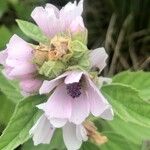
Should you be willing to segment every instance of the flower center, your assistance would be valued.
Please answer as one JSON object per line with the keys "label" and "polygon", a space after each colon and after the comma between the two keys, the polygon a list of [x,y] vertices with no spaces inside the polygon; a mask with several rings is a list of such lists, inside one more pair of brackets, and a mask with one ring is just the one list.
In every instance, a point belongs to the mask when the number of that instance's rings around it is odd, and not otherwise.
{"label": "flower center", "polygon": [[81,83],[73,83],[71,84],[67,84],[67,85],[66,89],[68,94],[73,98],[76,98],[80,96],[81,94]]}

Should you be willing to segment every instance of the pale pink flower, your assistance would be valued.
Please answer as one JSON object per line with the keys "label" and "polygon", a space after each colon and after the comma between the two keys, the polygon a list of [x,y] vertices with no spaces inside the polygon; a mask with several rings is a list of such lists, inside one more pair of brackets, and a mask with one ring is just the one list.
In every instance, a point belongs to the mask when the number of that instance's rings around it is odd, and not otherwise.
{"label": "pale pink flower", "polygon": [[[82,141],[86,141],[88,140],[87,133],[83,125],[77,125],[67,122],[65,126],[62,129],[63,136],[64,142],[68,150],[77,150],[81,147]],[[32,128],[30,131],[30,135],[34,136],[33,137],[34,145],[42,144],[49,144],[52,138],[55,131],[55,128],[49,121],[46,117],[45,115],[42,115],[36,123]]]}
{"label": "pale pink flower", "polygon": [[[78,30],[75,28],[79,27],[84,29],[85,28],[84,25],[81,15],[83,11],[83,0],[82,0],[77,4],[76,0],[74,3],[73,3],[70,2],[66,5],[60,10],[53,5],[51,4],[46,4],[45,8],[41,7],[36,7],[33,11],[31,15],[32,17],[44,33],[48,36],[52,37],[58,33],[68,31],[70,28],[72,32]],[[74,23],[77,22],[79,23]],[[81,26],[78,26],[79,25]]]}
{"label": "pale pink flower", "polygon": [[111,106],[94,83],[87,74],[87,73],[80,71],[71,71],[65,73],[58,77],[50,81],[44,81],[43,84],[40,89],[40,94],[47,94],[53,91],[54,90],[53,94],[50,96],[47,102],[42,104],[38,105],[38,108],[43,110],[45,114],[50,121],[53,126],[57,127],[61,127],[65,125],[68,121],[73,123],[76,124],[80,124],[89,116],[90,112],[95,116],[99,116],[102,118],[106,119],[111,120],[113,116],[113,114]]}
{"label": "pale pink flower", "polygon": [[35,77],[37,69],[36,68],[32,61],[33,57],[33,50],[29,43],[26,42],[16,35],[13,35],[8,44],[7,43],[7,48],[1,52],[0,53],[0,63],[4,66],[3,73],[8,79],[17,79],[20,81],[20,85],[22,90],[22,93],[27,94],[31,94],[38,91],[42,83],[43,82]]}
{"label": "pale pink flower", "polygon": [[42,115],[31,129],[29,132],[31,136],[32,135],[33,137],[34,145],[43,144],[49,144],[50,142],[52,137],[55,130],[55,129],[50,123],[47,118],[43,115]]}
{"label": "pale pink flower", "polygon": [[[40,94],[47,94],[53,92],[46,103],[45,103],[38,105],[38,108],[43,110],[45,114],[50,121],[53,126],[57,127],[61,127],[65,125],[68,121],[76,124],[80,124],[89,116],[90,112],[95,116],[99,116],[102,118],[110,120],[113,118],[113,113],[111,105],[110,105],[100,91],[96,84],[95,84],[87,73],[83,71],[75,70],[77,71],[69,71],[65,73],[50,81],[44,81],[40,89]],[[101,70],[105,67],[106,63],[107,55],[104,49],[102,47],[101,49],[97,49],[91,52],[90,56],[90,60],[93,66],[91,67],[97,67]],[[99,64],[100,61],[100,66]]]}

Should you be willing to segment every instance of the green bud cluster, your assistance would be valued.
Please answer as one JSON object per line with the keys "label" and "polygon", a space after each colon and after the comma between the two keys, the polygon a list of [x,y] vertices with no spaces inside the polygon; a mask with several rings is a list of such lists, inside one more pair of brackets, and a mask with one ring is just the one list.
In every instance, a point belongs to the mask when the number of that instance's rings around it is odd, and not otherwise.
{"label": "green bud cluster", "polygon": [[[50,79],[52,79],[56,77],[61,74],[67,70],[72,70],[72,68],[76,67],[81,69],[83,70],[87,70],[90,68],[89,55],[89,51],[86,45],[87,41],[87,32],[85,33],[79,33],[72,35],[68,33],[63,35],[64,34],[59,34],[58,37],[61,36],[61,41],[64,36],[65,39],[67,35],[68,40],[69,38],[66,53],[62,57],[53,60],[49,59],[48,60],[48,56],[46,57],[46,53],[43,49],[43,56],[41,53],[41,56],[34,58],[34,62],[36,63],[38,67],[39,73],[40,74]],[[53,49],[52,51],[51,47],[49,43],[49,47],[47,46],[44,47],[49,48],[48,50],[47,48],[47,55],[48,55],[48,51],[51,51],[53,54]],[[42,59],[40,58],[43,57]],[[54,45],[52,46],[54,47]],[[56,48],[52,48],[54,49]],[[66,39],[65,40],[66,42]],[[54,53],[55,55],[55,52]]]}
{"label": "green bud cluster", "polygon": [[39,72],[40,74],[45,76],[51,79],[54,78],[62,73],[63,73],[63,70],[64,72],[66,67],[63,62],[59,61],[49,61],[51,60],[44,62],[42,66],[39,70]]}

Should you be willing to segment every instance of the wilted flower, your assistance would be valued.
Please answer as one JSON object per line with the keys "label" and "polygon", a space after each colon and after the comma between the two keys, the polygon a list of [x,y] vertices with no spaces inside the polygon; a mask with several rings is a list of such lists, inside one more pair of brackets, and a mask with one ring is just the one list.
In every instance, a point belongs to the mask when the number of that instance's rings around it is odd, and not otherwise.
{"label": "wilted flower", "polygon": [[94,123],[90,121],[86,121],[85,123],[84,121],[84,126],[86,130],[87,134],[87,135],[91,141],[97,144],[103,144],[107,142],[108,141],[107,137],[103,135],[97,131],[97,128]]}
{"label": "wilted flower", "polygon": [[[75,150],[79,149],[82,143],[82,141],[86,141],[88,139],[86,130],[82,124],[81,125],[77,125],[67,122],[65,126],[62,128],[63,134],[63,136],[64,142],[68,150]],[[46,117],[45,115],[42,115],[36,123],[32,128],[30,131],[30,135],[34,136],[33,137],[34,145],[37,145],[42,143],[45,144],[49,144],[52,138],[55,131],[55,128],[53,126]]]}
{"label": "wilted flower", "polygon": [[32,61],[33,57],[33,50],[30,44],[26,42],[16,35],[14,35],[10,40],[5,51],[0,52],[0,62],[3,66],[4,64],[3,74],[9,79],[16,79],[20,80],[20,86],[24,94],[31,94],[35,92],[38,92],[40,85],[41,87],[42,81],[43,80],[38,79],[36,76],[37,69],[36,68]]}

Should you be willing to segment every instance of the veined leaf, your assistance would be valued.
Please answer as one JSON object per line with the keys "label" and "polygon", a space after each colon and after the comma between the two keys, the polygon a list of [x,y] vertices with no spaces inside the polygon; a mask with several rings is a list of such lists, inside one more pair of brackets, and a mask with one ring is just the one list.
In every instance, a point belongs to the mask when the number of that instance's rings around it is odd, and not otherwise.
{"label": "veined leaf", "polygon": [[15,108],[15,104],[10,100],[1,92],[0,93],[0,123],[4,125],[6,125],[8,122]]}
{"label": "veined leaf", "polygon": [[104,86],[102,89],[102,91],[108,100],[112,105],[113,109],[117,115],[121,118],[126,121],[135,123],[141,125],[141,126],[150,127],[150,104],[142,99],[139,95],[139,92],[129,86],[122,85],[116,84],[112,84],[110,85]]}
{"label": "veined leaf", "polygon": [[149,100],[150,102],[150,72],[145,72],[141,71],[135,72],[126,71],[121,73],[120,73],[113,78],[113,82],[116,83],[121,83],[129,85],[139,90],[140,94],[140,96],[145,100]]}
{"label": "veined leaf", "polygon": [[25,35],[34,40],[38,42],[44,43],[48,43],[49,41],[48,37],[45,36],[43,32],[42,34],[42,32],[38,26],[30,22],[25,21],[18,19],[16,21],[19,27]]}
{"label": "veined leaf", "polygon": [[101,145],[97,145],[93,143],[89,142],[87,142],[83,143],[83,144],[80,150],[140,150],[138,145],[136,145],[130,142],[122,136],[118,134],[111,132],[105,132],[104,135],[107,136],[108,140],[107,142]]}
{"label": "veined leaf", "polygon": [[16,86],[12,84],[12,81],[10,81],[4,77],[2,73],[0,73],[0,91],[5,94],[8,98],[8,99],[12,100],[13,103],[17,103],[19,100],[23,98]]}
{"label": "veined leaf", "polygon": [[43,102],[46,99],[44,98],[46,97],[37,95],[38,96],[35,96],[29,97],[25,99],[18,104],[12,117],[6,128],[0,138],[0,150],[13,150],[21,144],[22,144],[30,138],[29,133],[29,131],[34,124],[35,120],[36,120],[39,113],[38,109],[36,109],[36,105]]}
{"label": "veined leaf", "polygon": [[[0,49],[5,48],[5,46],[11,36],[12,35],[11,32],[9,30],[6,26],[0,26],[0,36],[3,37],[0,39]],[[1,3],[1,2],[0,2]],[[1,4],[0,5],[1,5]],[[1,10],[0,10],[1,11]]]}
{"label": "veined leaf", "polygon": [[98,119],[96,121],[97,127],[101,127],[100,130],[102,132],[108,131],[113,132],[122,136],[129,141],[137,145],[141,146],[143,141],[146,140],[150,139],[150,135],[149,128],[148,128],[141,126],[138,125],[130,122],[127,122],[123,120],[116,116],[115,116],[113,120],[111,121],[105,121],[101,119],[102,120]]}
{"label": "veined leaf", "polygon": [[82,150],[101,150],[98,146],[98,145],[93,144],[95,143],[88,142],[84,142],[81,148],[79,149]]}
{"label": "veined leaf", "polygon": [[106,132],[102,134],[106,135],[108,138],[108,142],[100,146],[100,150],[140,150],[140,147],[139,146],[134,144],[130,142],[122,136],[118,134],[111,132]]}

